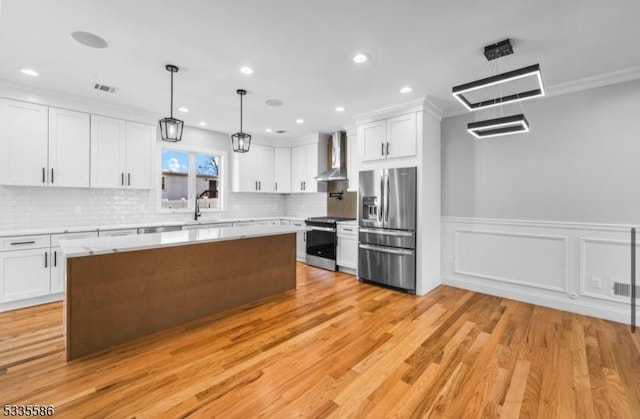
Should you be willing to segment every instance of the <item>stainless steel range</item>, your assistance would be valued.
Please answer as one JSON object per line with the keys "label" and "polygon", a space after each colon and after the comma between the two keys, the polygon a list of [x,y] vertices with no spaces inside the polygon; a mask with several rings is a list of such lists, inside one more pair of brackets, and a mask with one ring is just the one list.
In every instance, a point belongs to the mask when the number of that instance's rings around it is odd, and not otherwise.
{"label": "stainless steel range", "polygon": [[305,221],[306,225],[312,229],[306,233],[306,263],[310,265],[329,270],[336,271],[337,267],[336,260],[337,234],[337,221],[354,220],[354,218],[328,217],[312,217]]}

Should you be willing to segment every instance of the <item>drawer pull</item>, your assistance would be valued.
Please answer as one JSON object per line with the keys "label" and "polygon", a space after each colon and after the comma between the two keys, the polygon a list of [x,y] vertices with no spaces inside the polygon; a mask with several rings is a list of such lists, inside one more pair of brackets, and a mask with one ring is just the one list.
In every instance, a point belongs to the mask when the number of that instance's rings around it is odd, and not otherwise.
{"label": "drawer pull", "polygon": [[20,242],[13,242],[9,244],[11,245],[25,245],[34,244],[37,242],[33,241],[24,241]]}
{"label": "drawer pull", "polygon": [[347,228],[342,228],[342,230],[347,231],[353,231],[353,229]]}

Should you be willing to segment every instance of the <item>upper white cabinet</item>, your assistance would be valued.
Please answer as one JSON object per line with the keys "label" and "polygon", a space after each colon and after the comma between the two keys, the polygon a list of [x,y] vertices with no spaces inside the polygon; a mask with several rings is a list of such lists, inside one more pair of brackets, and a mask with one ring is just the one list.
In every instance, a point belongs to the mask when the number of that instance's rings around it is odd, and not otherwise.
{"label": "upper white cabinet", "polygon": [[274,157],[274,191],[280,193],[287,193],[291,192],[292,159],[291,154],[291,148],[277,147],[279,148],[275,148]]}
{"label": "upper white cabinet", "polygon": [[362,137],[360,151],[360,161],[382,160],[383,159],[416,156],[417,152],[417,126],[416,113],[410,113],[387,119],[363,124],[358,127],[358,137]]}
{"label": "upper white cabinet", "polygon": [[151,157],[155,131],[154,126],[94,115],[91,119],[91,186],[105,188],[128,188],[151,189]]}
{"label": "upper white cabinet", "polygon": [[49,108],[49,116],[48,181],[49,185],[63,187],[90,187],[90,166],[88,157],[90,153],[90,114],[55,108]]}
{"label": "upper white cabinet", "polygon": [[232,153],[233,167],[232,192],[274,192],[274,148],[255,144],[252,144],[248,153]]}
{"label": "upper white cabinet", "polygon": [[321,172],[326,169],[327,161],[327,156],[326,143],[316,143],[292,147],[292,179],[291,192],[319,192],[318,182],[313,179]]}
{"label": "upper white cabinet", "polygon": [[152,186],[152,152],[156,134],[156,126],[128,121],[126,123],[126,157],[125,168],[127,175],[127,187],[137,189],[150,189]]}
{"label": "upper white cabinet", "polygon": [[0,99],[0,125],[3,129],[0,133],[0,184],[13,185],[40,186],[48,184],[48,108],[44,106],[6,99]]}

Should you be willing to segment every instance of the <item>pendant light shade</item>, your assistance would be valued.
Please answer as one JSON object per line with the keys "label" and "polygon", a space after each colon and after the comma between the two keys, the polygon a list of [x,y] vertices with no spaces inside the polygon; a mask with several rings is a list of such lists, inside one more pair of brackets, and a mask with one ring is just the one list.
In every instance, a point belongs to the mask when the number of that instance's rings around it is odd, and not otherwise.
{"label": "pendant light shade", "polygon": [[174,65],[166,65],[165,69],[171,73],[171,89],[170,112],[170,117],[165,117],[159,121],[161,132],[162,141],[173,142],[181,141],[184,121],[173,118],[173,74],[178,72],[178,67]]}
{"label": "pendant light shade", "polygon": [[244,153],[249,151],[250,147],[251,139],[251,135],[243,132],[242,127],[242,103],[243,105],[242,98],[247,93],[246,90],[238,89],[237,93],[240,97],[240,131],[236,133],[231,135],[232,147],[234,152]]}

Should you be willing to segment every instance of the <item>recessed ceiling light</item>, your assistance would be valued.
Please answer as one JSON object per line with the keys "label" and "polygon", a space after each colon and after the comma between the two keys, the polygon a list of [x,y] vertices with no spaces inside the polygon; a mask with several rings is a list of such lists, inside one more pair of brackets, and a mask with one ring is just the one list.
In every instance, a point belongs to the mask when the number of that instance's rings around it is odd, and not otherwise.
{"label": "recessed ceiling light", "polygon": [[81,44],[89,47],[94,48],[102,49],[107,47],[108,45],[107,41],[100,37],[94,34],[88,32],[80,31],[76,31],[71,34],[72,38]]}
{"label": "recessed ceiling light", "polygon": [[206,122],[202,121],[204,122],[200,122],[199,124],[202,128],[203,127],[207,125]]}
{"label": "recessed ceiling light", "polygon": [[245,66],[244,66],[240,68],[240,71],[241,73],[249,75],[254,73],[254,71],[251,67]]}
{"label": "recessed ceiling light", "polygon": [[283,105],[283,101],[278,99],[269,99],[265,101],[266,104],[270,106],[279,106]]}
{"label": "recessed ceiling light", "polygon": [[408,86],[407,86],[400,88],[400,93],[404,94],[409,93],[412,91],[412,88]]}
{"label": "recessed ceiling light", "polygon": [[189,109],[187,107],[181,106],[183,107],[179,107],[178,109],[180,112],[184,112],[185,113],[189,112]]}
{"label": "recessed ceiling light", "polygon": [[353,57],[353,61],[358,64],[367,62],[370,58],[371,57],[367,54],[363,53],[358,53]]}
{"label": "recessed ceiling light", "polygon": [[335,111],[338,112],[344,112],[345,110],[345,108],[341,106],[339,106],[335,108]]}
{"label": "recessed ceiling light", "polygon": [[265,132],[270,133],[274,132],[272,131],[274,130],[270,128],[266,128],[265,131]]}
{"label": "recessed ceiling light", "polygon": [[39,73],[32,69],[28,68],[24,68],[20,70],[22,71],[21,72],[26,75],[31,76],[39,76]]}
{"label": "recessed ceiling light", "polygon": [[299,118],[298,120],[297,118],[295,122],[298,124],[303,124],[304,122],[304,120]]}

